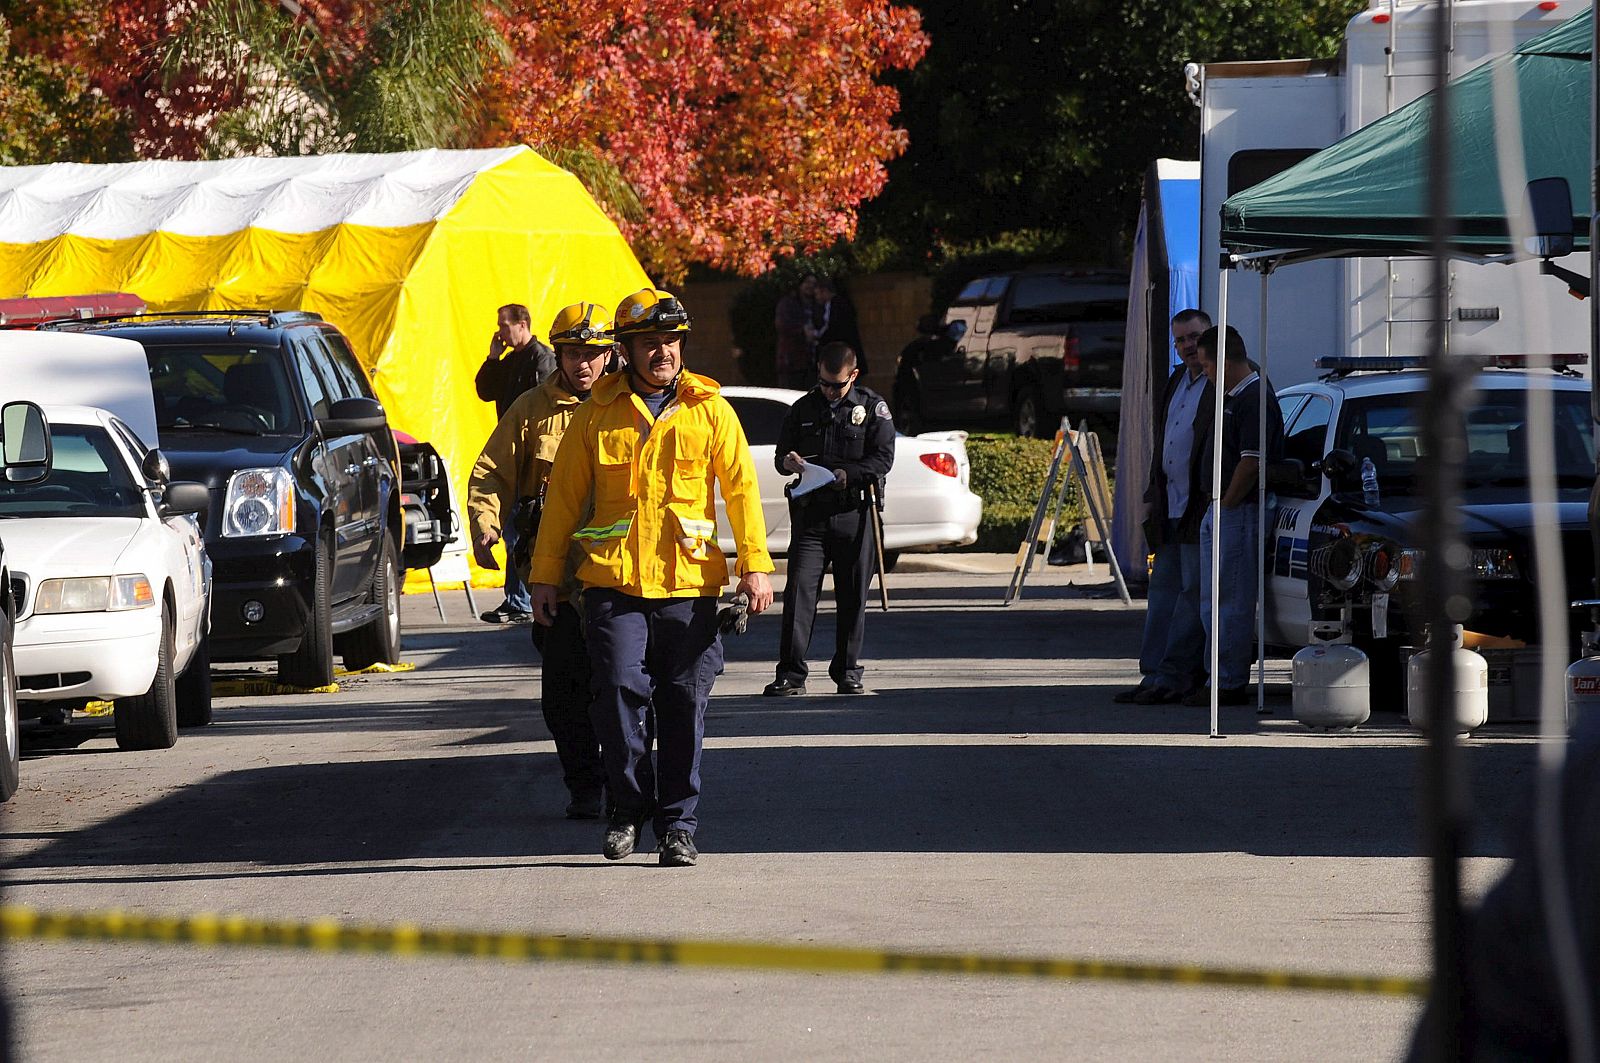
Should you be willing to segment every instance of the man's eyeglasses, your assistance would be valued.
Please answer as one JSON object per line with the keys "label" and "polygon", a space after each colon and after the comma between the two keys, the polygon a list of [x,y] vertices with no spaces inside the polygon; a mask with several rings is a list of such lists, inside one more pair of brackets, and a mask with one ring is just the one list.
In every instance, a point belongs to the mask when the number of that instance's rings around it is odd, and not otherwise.
{"label": "man's eyeglasses", "polygon": [[854,380],[854,374],[852,376],[841,381],[834,381],[823,379],[818,379],[818,386],[825,390],[832,391],[842,391],[848,388]]}

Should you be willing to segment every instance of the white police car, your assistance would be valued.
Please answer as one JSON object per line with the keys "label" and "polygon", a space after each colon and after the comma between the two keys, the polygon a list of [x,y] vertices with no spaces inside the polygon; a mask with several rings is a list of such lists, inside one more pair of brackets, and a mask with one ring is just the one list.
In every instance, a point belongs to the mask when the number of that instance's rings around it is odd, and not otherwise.
{"label": "white police car", "polygon": [[[1406,652],[1423,641],[1420,592],[1426,561],[1419,548],[1424,489],[1422,402],[1429,383],[1419,358],[1326,358],[1317,364],[1329,371],[1320,381],[1285,388],[1277,394],[1285,425],[1285,460],[1269,478],[1279,502],[1267,534],[1267,641],[1287,649],[1308,645],[1312,619],[1335,619],[1348,607],[1354,641],[1372,657],[1374,697],[1402,688],[1400,667]],[[1535,520],[1556,520],[1564,540],[1567,587],[1574,597],[1592,597],[1593,559],[1586,508],[1595,473],[1589,382],[1568,371],[1521,371],[1519,358],[1496,358],[1478,376],[1467,410],[1462,523],[1471,554],[1473,607],[1467,631],[1507,646],[1537,642],[1537,615],[1532,575],[1531,533]],[[1549,390],[1554,404],[1558,497],[1555,513],[1538,513],[1530,499],[1527,478],[1526,392],[1533,387]]]}
{"label": "white police car", "polygon": [[157,442],[153,401],[144,349],[132,340],[49,333],[0,333],[0,351],[8,370],[5,392],[44,404],[49,450],[45,477],[0,478],[0,534],[4,540],[14,621],[14,654],[21,715],[61,718],[90,701],[112,701],[118,746],[128,750],[173,746],[179,724],[202,725],[212,718],[208,644],[212,569],[195,516],[208,508],[209,492],[203,483],[173,482]]}

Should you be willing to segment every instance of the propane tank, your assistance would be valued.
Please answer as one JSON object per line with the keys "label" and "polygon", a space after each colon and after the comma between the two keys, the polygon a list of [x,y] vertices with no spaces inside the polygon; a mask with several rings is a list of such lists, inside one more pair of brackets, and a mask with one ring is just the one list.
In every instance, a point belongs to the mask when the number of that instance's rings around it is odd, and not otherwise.
{"label": "propane tank", "polygon": [[1304,647],[1295,654],[1292,661],[1293,689],[1292,703],[1295,719],[1310,728],[1352,728],[1368,720],[1370,713],[1370,665],[1366,654],[1353,645],[1324,643]]}
{"label": "propane tank", "polygon": [[[1464,628],[1455,624],[1452,633],[1452,688],[1456,730],[1462,733],[1469,732],[1486,723],[1488,718],[1488,663],[1481,655],[1464,647]],[[1425,649],[1412,656],[1408,664],[1408,720],[1413,727],[1425,730],[1427,726],[1427,689],[1430,652]]]}
{"label": "propane tank", "polygon": [[1566,672],[1566,689],[1565,700],[1566,720],[1570,731],[1584,716],[1600,713],[1600,656],[1587,656],[1571,664]]}

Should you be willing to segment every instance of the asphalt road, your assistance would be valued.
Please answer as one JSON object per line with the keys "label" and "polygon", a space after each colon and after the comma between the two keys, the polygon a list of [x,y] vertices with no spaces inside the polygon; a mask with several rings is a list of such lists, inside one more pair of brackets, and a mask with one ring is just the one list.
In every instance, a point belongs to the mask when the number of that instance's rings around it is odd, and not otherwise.
{"label": "asphalt road", "polygon": [[[215,724],[158,753],[123,754],[93,721],[29,741],[20,794],[0,811],[0,866],[9,903],[431,924],[576,934],[681,936],[1415,975],[1427,970],[1426,872],[1415,807],[1421,740],[1393,717],[1341,736],[1303,730],[1278,697],[1274,717],[1223,709],[1224,740],[1206,737],[1206,709],[1117,707],[1109,697],[1132,680],[1142,610],[1100,596],[1080,568],[1043,570],[1021,604],[1000,608],[1006,559],[962,557],[930,565],[910,557],[891,581],[894,611],[869,617],[867,698],[763,699],[779,630],[775,614],[732,643],[709,717],[698,868],[659,869],[650,855],[605,863],[597,824],[568,822],[553,749],[532,700],[538,681],[527,631],[471,623],[460,591],[445,596],[451,622],[441,624],[428,597],[406,599],[408,674],[348,680],[340,694],[220,700]],[[206,950],[138,944],[12,943],[3,956],[4,983],[19,1014],[21,1058],[32,1060],[393,1059],[938,1059],[1055,1057],[1091,1060],[1386,1059],[1402,1052],[1419,1006],[1408,1000],[1302,993],[953,977],[784,974]],[[1503,865],[1507,817],[1532,784],[1531,730],[1501,726],[1468,742],[1477,815],[1466,880],[1481,891]],[[831,619],[823,618],[815,645],[831,647]]]}

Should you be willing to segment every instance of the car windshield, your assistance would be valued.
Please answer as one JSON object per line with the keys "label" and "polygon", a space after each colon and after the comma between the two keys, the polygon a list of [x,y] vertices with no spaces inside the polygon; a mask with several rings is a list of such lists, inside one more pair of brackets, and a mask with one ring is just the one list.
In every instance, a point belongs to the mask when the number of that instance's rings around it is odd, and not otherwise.
{"label": "car windshield", "polygon": [[[1372,459],[1383,495],[1419,495],[1420,460],[1425,453],[1422,441],[1422,394],[1355,398],[1347,401],[1336,447],[1351,452],[1357,460]],[[1528,433],[1525,391],[1508,389],[1480,392],[1466,414],[1466,453],[1462,472],[1466,488],[1526,487]],[[1559,487],[1588,489],[1595,479],[1595,446],[1587,392],[1553,391],[1556,469]]]}
{"label": "car windshield", "polygon": [[206,430],[248,435],[299,433],[302,425],[281,356],[276,349],[248,345],[200,344],[167,346],[147,345],[146,351],[160,430]]}
{"label": "car windshield", "polygon": [[51,426],[52,462],[49,477],[33,483],[12,483],[0,478],[0,518],[73,517],[145,517],[144,494],[108,432],[99,425],[55,424]]}

